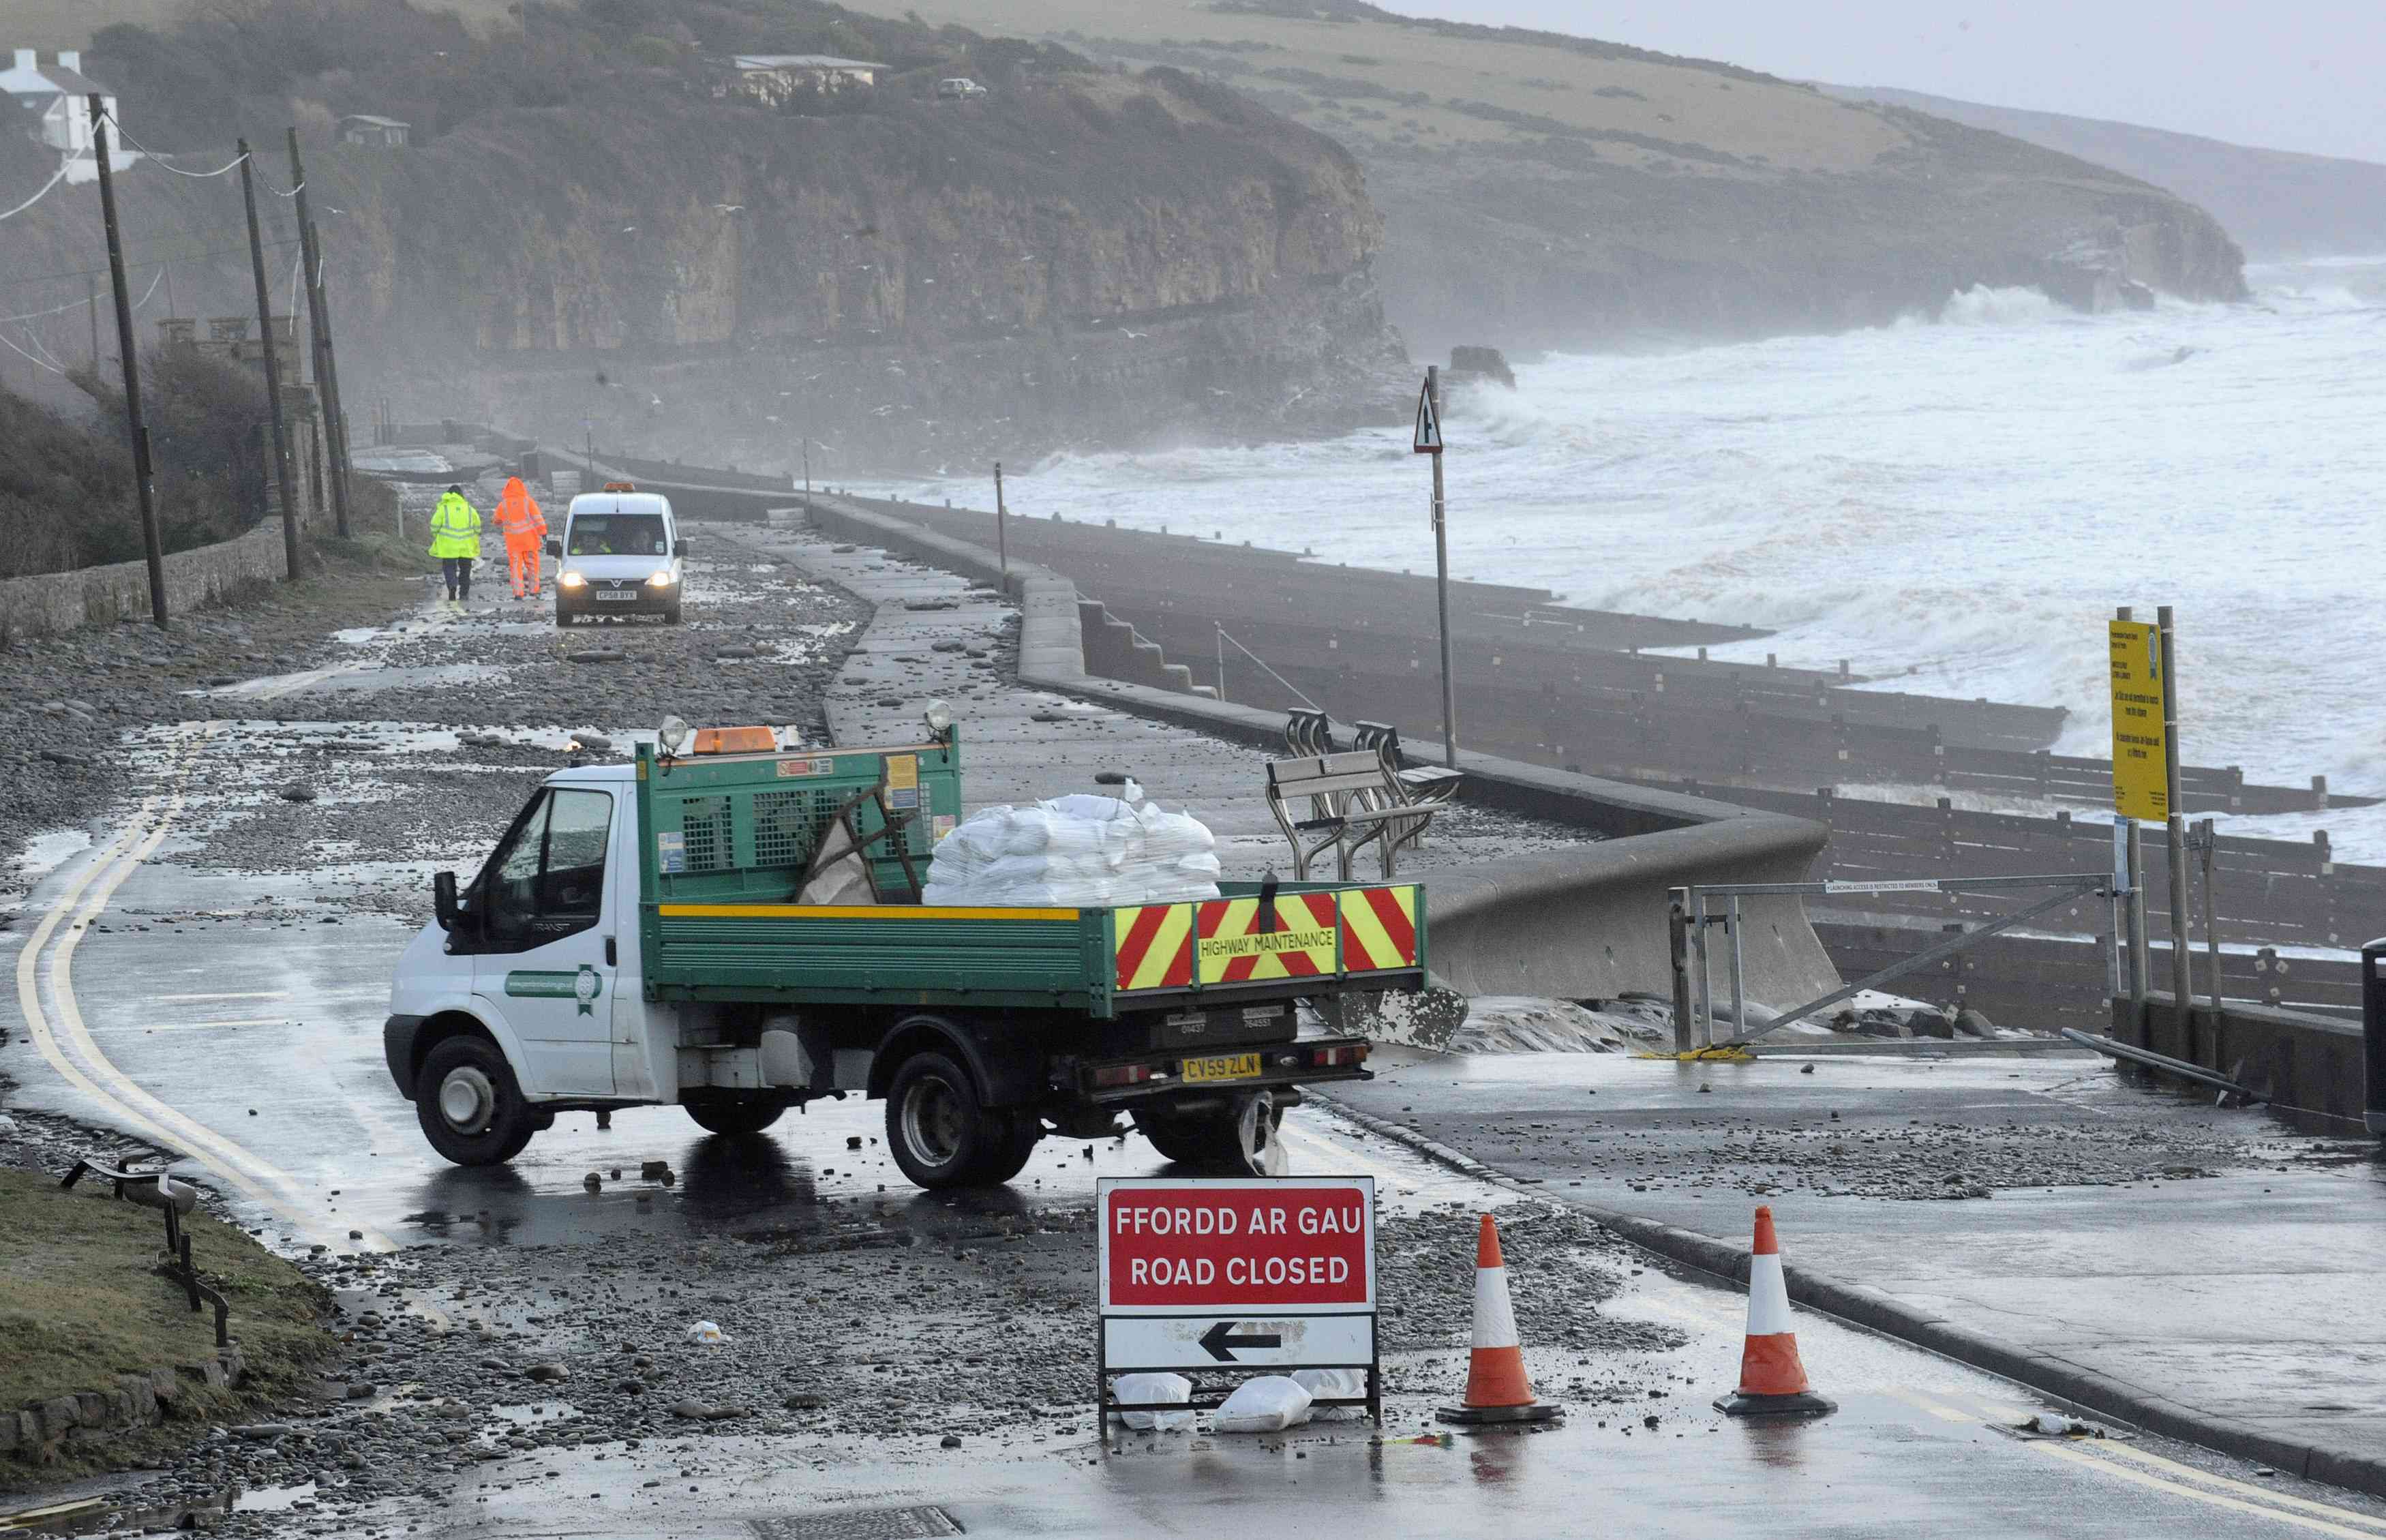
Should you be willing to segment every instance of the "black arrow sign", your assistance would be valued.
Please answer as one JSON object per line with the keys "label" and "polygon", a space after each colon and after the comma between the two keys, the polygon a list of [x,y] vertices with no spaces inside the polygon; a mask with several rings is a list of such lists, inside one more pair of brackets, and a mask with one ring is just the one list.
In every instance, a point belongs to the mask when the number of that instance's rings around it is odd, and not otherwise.
{"label": "black arrow sign", "polygon": [[1236,1362],[1232,1350],[1236,1348],[1277,1348],[1282,1346],[1282,1337],[1276,1333],[1232,1334],[1238,1321],[1225,1320],[1218,1321],[1199,1337],[1200,1346],[1219,1362]]}

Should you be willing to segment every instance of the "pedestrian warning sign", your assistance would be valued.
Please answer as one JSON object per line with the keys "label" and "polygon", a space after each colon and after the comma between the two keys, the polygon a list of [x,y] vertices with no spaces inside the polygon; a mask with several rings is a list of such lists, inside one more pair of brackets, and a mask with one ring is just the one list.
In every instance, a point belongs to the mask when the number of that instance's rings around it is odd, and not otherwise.
{"label": "pedestrian warning sign", "polygon": [[2109,623],[2114,805],[2117,817],[2161,823],[2168,819],[2168,761],[2159,631],[2154,623],[2116,620]]}
{"label": "pedestrian warning sign", "polygon": [[1444,446],[1431,379],[1421,389],[1417,408],[1413,448],[1416,454],[1441,454]]}

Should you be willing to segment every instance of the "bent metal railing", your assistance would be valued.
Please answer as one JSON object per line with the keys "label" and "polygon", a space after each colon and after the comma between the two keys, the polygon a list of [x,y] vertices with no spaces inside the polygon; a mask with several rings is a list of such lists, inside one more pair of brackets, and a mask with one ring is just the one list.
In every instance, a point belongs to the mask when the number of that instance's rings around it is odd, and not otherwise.
{"label": "bent metal railing", "polygon": [[[2118,935],[2119,905],[2128,893],[2110,872],[1869,881],[1718,884],[1669,889],[1669,934],[1673,970],[1676,1056],[1690,1057],[1732,1053],[1771,1033],[1958,953],[1987,937],[2025,923],[2086,895],[2106,898],[2115,921],[2107,934]],[[1889,893],[1952,893],[2013,888],[2052,888],[2049,897],[1965,931],[1774,1018],[1752,1031],[1748,1026],[1741,945],[1742,900],[1754,897],[1827,896]],[[1732,1036],[1715,1042],[1711,930],[1720,924],[1727,938]],[[2121,992],[2117,949],[2112,958],[2113,994]]]}
{"label": "bent metal railing", "polygon": [[200,1311],[203,1302],[213,1307],[216,1345],[220,1348],[229,1347],[228,1302],[223,1295],[202,1282],[193,1260],[191,1237],[179,1218],[195,1206],[195,1190],[187,1185],[177,1185],[164,1171],[129,1171],[104,1166],[88,1157],[79,1157],[61,1182],[61,1189],[71,1189],[86,1172],[112,1182],[116,1198],[160,1209],[164,1218],[168,1259],[157,1271],[182,1288],[193,1314]]}

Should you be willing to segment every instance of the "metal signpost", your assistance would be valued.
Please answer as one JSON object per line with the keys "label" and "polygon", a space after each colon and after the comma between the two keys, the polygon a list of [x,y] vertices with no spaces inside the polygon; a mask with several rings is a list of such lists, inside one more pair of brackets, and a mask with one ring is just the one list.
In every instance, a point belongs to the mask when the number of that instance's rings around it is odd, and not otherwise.
{"label": "metal signpost", "polygon": [[1365,1396],[1314,1398],[1316,1406],[1362,1406],[1380,1423],[1381,1399],[1375,1245],[1375,1181],[1368,1176],[1230,1179],[1108,1178],[1098,1180],[1099,1259],[1098,1418],[1125,1411],[1187,1410],[1187,1404],[1118,1401],[1111,1397],[1111,1376],[1132,1371],[1283,1373],[1299,1368],[1365,1371]]}
{"label": "metal signpost", "polygon": [[[2182,811],[2172,608],[2162,606],[2155,625],[2135,621],[2125,607],[2109,626],[2115,809],[2118,817],[2137,822],[2158,821],[2166,828],[2172,930],[2172,990],[2182,1034],[2187,1033],[2192,1012],[2191,923],[2188,895],[2186,821]],[[2146,946],[2141,861],[2132,837],[2131,890],[2132,1000],[2142,1007],[2150,971]]]}
{"label": "metal signpost", "polygon": [[2156,627],[2134,621],[2129,607],[2119,607],[2108,629],[2115,811],[2124,849],[2129,993],[2141,1032],[2151,973],[2143,891],[2143,858],[2138,825],[2142,820],[2167,818],[2169,784],[2161,766],[2166,754],[2159,685],[2160,650]]}
{"label": "metal signpost", "polygon": [[1449,609],[1449,586],[1442,456],[1444,445],[1441,429],[1438,366],[1429,366],[1418,403],[1413,444],[1413,452],[1432,457],[1432,524],[1437,554],[1437,582],[1445,765],[1454,770],[1458,763],[1458,741],[1456,730]]}

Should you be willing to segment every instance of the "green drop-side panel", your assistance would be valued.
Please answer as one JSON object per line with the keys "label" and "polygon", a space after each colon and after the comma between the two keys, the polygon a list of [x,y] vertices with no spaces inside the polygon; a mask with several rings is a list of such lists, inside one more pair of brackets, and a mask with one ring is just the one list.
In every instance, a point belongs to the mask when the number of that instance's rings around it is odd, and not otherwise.
{"label": "green drop-side panel", "polygon": [[860,914],[848,911],[741,917],[672,914],[673,903],[658,915],[667,980],[717,998],[961,1000],[996,1004],[1093,1006],[1086,931],[1099,934],[1103,909],[1079,911],[1079,918],[943,918],[932,909]]}
{"label": "green drop-side panel", "polygon": [[[940,829],[951,829],[961,811],[957,744],[665,760],[640,750],[643,859],[655,877],[652,902],[791,898],[828,822],[851,795],[884,784],[890,813],[919,813],[895,838],[923,879]],[[891,841],[870,846],[873,876],[882,893],[901,893],[904,869]],[[875,807],[865,803],[859,815],[862,833],[873,833],[882,825]]]}

